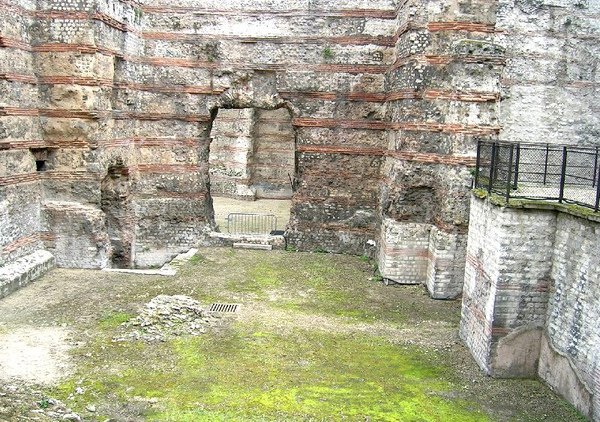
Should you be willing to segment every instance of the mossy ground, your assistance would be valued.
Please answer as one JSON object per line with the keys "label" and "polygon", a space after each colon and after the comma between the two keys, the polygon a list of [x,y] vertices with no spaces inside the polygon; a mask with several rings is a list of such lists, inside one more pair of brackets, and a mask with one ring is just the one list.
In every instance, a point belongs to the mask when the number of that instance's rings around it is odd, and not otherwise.
{"label": "mossy ground", "polygon": [[[78,346],[71,350],[76,372],[56,387],[47,389],[44,394],[64,401],[87,420],[168,421],[302,421],[342,420],[373,421],[564,421],[579,418],[575,411],[537,381],[493,380],[482,375],[457,337],[460,301],[431,301],[421,286],[386,287],[374,281],[372,264],[365,259],[330,254],[246,251],[227,249],[204,249],[173,278],[81,271],[56,270],[22,292],[22,301],[28,301],[28,297],[48,293],[46,304],[34,304],[19,317],[19,311],[4,316],[0,324],[17,324],[20,317],[42,324],[67,324]],[[120,325],[135,316],[142,305],[158,294],[185,294],[207,304],[217,301],[242,303],[241,313],[199,337],[184,337],[157,343],[111,341],[124,328]]]}
{"label": "mossy ground", "polygon": [[238,322],[226,330],[199,337],[183,338],[155,345],[138,343],[111,344],[109,340],[95,344],[92,348],[104,347],[103,351],[90,358],[76,377],[62,384],[53,394],[66,399],[78,386],[85,392],[72,400],[75,407],[82,410],[90,403],[99,403],[98,408],[108,413],[101,417],[115,417],[114,402],[136,401],[155,404],[144,408],[140,413],[146,420],[167,421],[222,420],[325,420],[336,419],[359,420],[400,420],[473,421],[488,420],[477,404],[462,399],[448,398],[447,394],[456,387],[446,366],[429,363],[426,354],[414,347],[399,347],[375,336],[322,333],[299,329],[285,334],[274,333],[258,325]]}

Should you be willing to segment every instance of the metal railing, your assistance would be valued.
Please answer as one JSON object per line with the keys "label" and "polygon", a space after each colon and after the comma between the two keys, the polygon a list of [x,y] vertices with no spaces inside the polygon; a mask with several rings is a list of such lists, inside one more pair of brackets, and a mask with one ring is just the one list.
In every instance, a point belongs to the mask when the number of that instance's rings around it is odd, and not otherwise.
{"label": "metal railing", "polygon": [[479,141],[477,149],[477,163],[474,176],[474,188],[504,196],[507,202],[512,198],[539,200],[550,200],[578,205],[599,211],[600,201],[600,171],[599,148],[542,144],[520,144]]}
{"label": "metal railing", "polygon": [[277,230],[277,216],[270,214],[240,213],[229,213],[227,219],[227,225],[228,233],[233,234],[265,235]]}

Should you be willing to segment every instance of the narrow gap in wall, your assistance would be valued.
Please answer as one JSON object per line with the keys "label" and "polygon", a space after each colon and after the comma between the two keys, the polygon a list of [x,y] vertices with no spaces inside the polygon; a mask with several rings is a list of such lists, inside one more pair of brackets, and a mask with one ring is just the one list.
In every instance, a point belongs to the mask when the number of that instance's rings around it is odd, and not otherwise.
{"label": "narrow gap in wall", "polygon": [[110,242],[110,250],[109,260],[112,268],[130,268],[133,260],[133,230],[131,222],[131,199],[129,169],[124,166],[122,162],[117,162],[109,167],[106,177],[103,180],[101,186],[101,209],[105,213],[107,230]]}
{"label": "narrow gap in wall", "polygon": [[265,234],[265,228],[271,228],[273,217],[260,217],[253,222],[252,217],[239,216],[228,218],[231,214],[255,214],[274,216],[277,222],[275,229],[268,231],[283,234],[289,221],[296,165],[295,148],[295,133],[290,112],[285,108],[271,110],[256,108],[233,108],[231,109],[219,109],[214,120],[210,136],[211,141],[209,156],[210,194],[212,198],[217,229],[222,232],[237,231],[240,227],[232,228],[234,218],[239,218],[236,223],[246,226],[262,226],[254,228]]}

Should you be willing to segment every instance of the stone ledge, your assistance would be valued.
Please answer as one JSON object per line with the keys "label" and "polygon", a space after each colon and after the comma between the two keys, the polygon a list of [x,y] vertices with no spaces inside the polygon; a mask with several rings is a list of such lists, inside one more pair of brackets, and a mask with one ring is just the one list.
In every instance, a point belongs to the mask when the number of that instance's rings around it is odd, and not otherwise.
{"label": "stone ledge", "polygon": [[244,249],[263,250],[272,250],[273,246],[269,244],[252,243],[236,242],[237,243],[233,243],[233,248],[236,249]]}
{"label": "stone ledge", "polygon": [[165,264],[159,269],[131,269],[109,268],[102,269],[103,271],[110,272],[128,273],[132,274],[147,275],[172,276],[176,275],[180,266],[190,260],[199,250],[195,248],[191,248],[188,252],[178,255],[171,261]]}
{"label": "stone ledge", "polygon": [[489,193],[482,189],[476,189],[472,191],[472,195],[479,199],[486,199],[492,204],[501,208],[532,209],[561,212],[591,221],[600,223],[600,212],[594,212],[593,209],[574,204],[554,202],[547,200],[541,200],[518,198],[511,198],[507,204],[505,197],[494,193]]}
{"label": "stone ledge", "polygon": [[217,232],[211,232],[207,240],[209,245],[214,246],[234,247],[234,244],[244,243],[245,244],[264,245],[271,246],[271,249],[280,250],[285,249],[286,245],[286,238],[281,235],[253,235],[233,234]]}
{"label": "stone ledge", "polygon": [[11,293],[28,284],[38,278],[51,269],[55,267],[55,261],[54,256],[49,252],[44,250],[40,250],[18,259],[13,263],[0,267],[0,299],[7,296]]}

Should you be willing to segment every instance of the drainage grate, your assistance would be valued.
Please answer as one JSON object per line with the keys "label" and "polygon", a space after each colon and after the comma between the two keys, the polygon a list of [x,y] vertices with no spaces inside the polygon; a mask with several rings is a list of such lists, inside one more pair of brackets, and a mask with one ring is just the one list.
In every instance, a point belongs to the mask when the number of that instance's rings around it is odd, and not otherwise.
{"label": "drainage grate", "polygon": [[216,303],[212,303],[209,308],[208,312],[231,313],[235,313],[237,312],[239,308],[239,304],[230,304]]}

